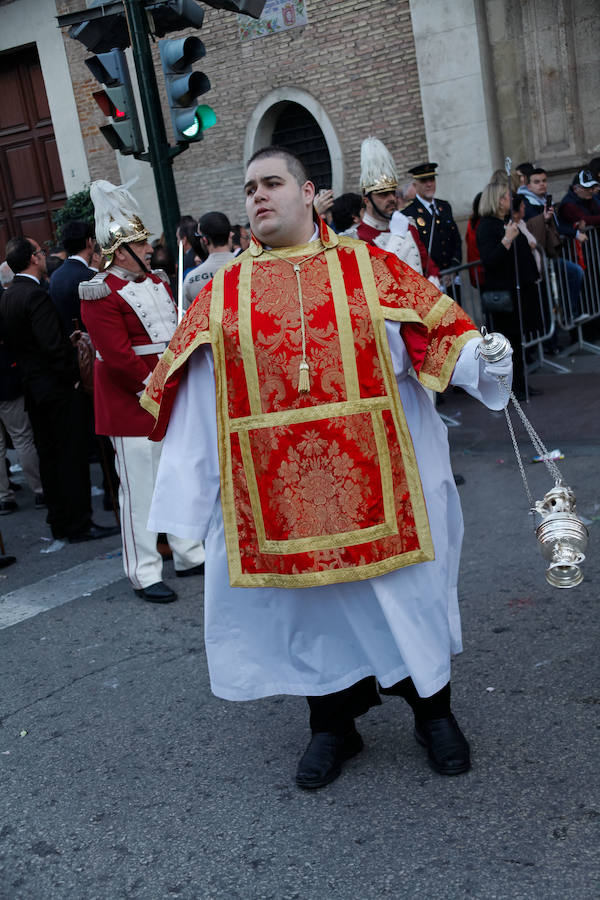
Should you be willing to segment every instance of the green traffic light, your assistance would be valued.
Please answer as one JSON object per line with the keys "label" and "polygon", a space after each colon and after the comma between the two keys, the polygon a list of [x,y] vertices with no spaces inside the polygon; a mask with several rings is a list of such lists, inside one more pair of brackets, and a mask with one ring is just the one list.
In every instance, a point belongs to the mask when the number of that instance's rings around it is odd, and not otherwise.
{"label": "green traffic light", "polygon": [[206,105],[201,105],[196,108],[196,117],[200,121],[202,129],[205,130],[216,124],[217,118],[215,111],[210,107]]}
{"label": "green traffic light", "polygon": [[198,136],[201,131],[201,126],[197,118],[195,116],[191,125],[182,131],[183,135],[187,138],[192,139]]}
{"label": "green traffic light", "polygon": [[183,135],[189,139],[196,139],[202,132],[216,124],[217,120],[216,114],[212,108],[206,105],[199,105],[194,111],[194,119],[190,125],[182,130]]}

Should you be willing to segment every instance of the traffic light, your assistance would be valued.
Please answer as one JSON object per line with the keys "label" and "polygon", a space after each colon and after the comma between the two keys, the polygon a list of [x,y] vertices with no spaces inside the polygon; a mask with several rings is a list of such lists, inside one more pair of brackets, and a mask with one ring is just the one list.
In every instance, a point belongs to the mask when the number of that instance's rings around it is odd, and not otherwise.
{"label": "traffic light", "polygon": [[118,49],[114,49],[86,60],[86,64],[97,81],[104,85],[104,89],[94,92],[93,96],[105,115],[112,119],[112,123],[100,127],[100,130],[112,148],[119,151],[124,155],[142,153],[144,149],[130,77],[124,52]]}
{"label": "traffic light", "polygon": [[151,18],[150,27],[152,34],[160,38],[170,32],[178,31],[188,28],[201,29],[204,16],[204,12],[194,0],[162,0],[162,2],[153,2],[146,5],[146,11]]}
{"label": "traffic light", "polygon": [[[162,37],[168,33],[190,27],[201,28],[204,13],[195,0],[159,0],[146,4],[146,11],[151,15],[153,25],[151,29],[153,34],[158,37]],[[266,0],[202,0],[208,5],[214,8],[232,11],[258,19],[262,13]]]}
{"label": "traffic light", "polygon": [[202,105],[198,106],[195,101],[201,95],[210,90],[210,81],[204,73],[192,69],[193,63],[204,57],[206,51],[203,43],[198,37],[190,36],[184,38],[162,40],[158,42],[175,140],[179,142],[190,142],[202,140],[204,130],[216,123],[216,115],[210,107]]}
{"label": "traffic light", "polygon": [[88,4],[88,9],[102,7],[102,15],[82,21],[72,26],[69,31],[69,36],[79,41],[90,51],[96,53],[103,53],[115,49],[126,49],[130,44],[130,38],[122,3],[112,0],[94,0]]}
{"label": "traffic light", "polygon": [[266,0],[204,0],[205,4],[214,8],[228,10],[257,19],[261,16]]}

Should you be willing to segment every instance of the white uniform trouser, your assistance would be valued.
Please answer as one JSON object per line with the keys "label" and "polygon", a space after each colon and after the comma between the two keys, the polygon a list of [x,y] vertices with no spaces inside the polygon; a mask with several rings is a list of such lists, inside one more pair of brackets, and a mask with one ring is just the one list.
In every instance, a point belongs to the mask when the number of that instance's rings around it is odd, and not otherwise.
{"label": "white uniform trouser", "polygon": [[[117,471],[120,480],[119,499],[123,548],[123,560],[125,572],[135,589],[148,587],[162,580],[162,558],[156,547],[157,533],[148,530],[147,525],[155,481],[163,443],[152,442],[144,437],[110,437],[115,450]],[[203,563],[205,556],[202,542],[185,539],[169,534],[168,541],[173,553],[173,560],[176,571],[181,571]]]}
{"label": "white uniform trouser", "polygon": [[40,477],[38,456],[29,417],[24,407],[24,397],[21,396],[13,400],[0,402],[0,459],[0,501],[14,501],[14,493],[10,487],[5,462],[6,450],[4,427],[11,438],[21,466],[31,490],[36,494],[42,494],[42,486]]}

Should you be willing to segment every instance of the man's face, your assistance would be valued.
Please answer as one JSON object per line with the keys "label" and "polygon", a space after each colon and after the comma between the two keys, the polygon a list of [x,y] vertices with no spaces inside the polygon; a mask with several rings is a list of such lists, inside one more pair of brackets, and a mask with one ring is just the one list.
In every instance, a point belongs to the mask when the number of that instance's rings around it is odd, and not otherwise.
{"label": "man's face", "polygon": [[[145,241],[129,242],[127,245],[136,258],[146,265],[147,269],[151,267],[152,248],[149,242]],[[127,270],[138,273],[144,271],[130,255],[122,245],[117,250],[115,254],[115,260],[119,266]]]}
{"label": "man's face", "polygon": [[366,204],[369,214],[378,216],[387,220],[389,220],[397,208],[396,201],[396,189],[383,192],[373,192],[365,197]]}
{"label": "man's face", "polygon": [[34,251],[31,263],[35,269],[36,277],[40,278],[46,275],[47,271],[46,266],[46,252],[42,250],[36,240],[31,238],[26,238],[34,247]]}
{"label": "man's face", "polygon": [[314,231],[312,208],[315,190],[312,182],[308,181],[301,186],[288,170],[284,157],[262,157],[249,164],[244,188],[246,197],[246,210],[252,233],[262,242],[269,246],[276,247],[292,246],[308,242]]}
{"label": "man's face", "polygon": [[530,176],[529,187],[532,192],[537,196],[544,197],[547,192],[547,177],[545,173],[540,174],[533,174]]}
{"label": "man's face", "polygon": [[590,200],[593,196],[594,192],[594,188],[592,187],[587,188],[577,184],[574,186],[574,190],[577,196],[585,200]]}
{"label": "man's face", "polygon": [[240,229],[240,244],[242,251],[245,251],[248,247],[250,243],[250,235],[249,230],[242,226]]}
{"label": "man's face", "polygon": [[424,200],[430,201],[434,199],[436,188],[436,180],[434,176],[426,179],[418,179],[417,184],[417,192]]}

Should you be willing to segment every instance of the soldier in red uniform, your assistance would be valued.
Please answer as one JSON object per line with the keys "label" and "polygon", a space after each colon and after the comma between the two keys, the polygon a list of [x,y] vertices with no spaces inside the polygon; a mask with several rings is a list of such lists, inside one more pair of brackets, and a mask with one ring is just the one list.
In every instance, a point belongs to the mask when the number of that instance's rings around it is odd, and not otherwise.
{"label": "soldier in red uniform", "polygon": [[[119,497],[125,571],[137,594],[147,601],[165,603],[176,599],[176,593],[162,581],[162,558],[156,547],[156,533],[147,530],[148,515],[161,448],[146,439],[153,426],[152,417],[139,406],[139,398],[161,354],[166,348],[177,325],[176,309],[168,284],[168,276],[162,271],[149,271],[147,264],[152,252],[148,234],[137,213],[137,204],[125,189],[100,181],[91,185],[91,195],[95,207],[96,235],[109,262],[108,268],[80,286],[82,316],[96,350],[94,381],[96,432],[109,436],[114,446],[120,483]],[[170,541],[177,576],[202,574],[205,551],[201,542],[170,536]]]}
{"label": "soldier in red uniform", "polygon": [[420,237],[413,219],[397,209],[397,195],[398,181],[396,168],[393,158],[383,143],[374,137],[369,137],[361,144],[361,186],[366,210],[356,232],[356,236],[367,243],[393,253],[420,274],[424,274],[436,287],[440,289],[439,269],[428,253]]}

